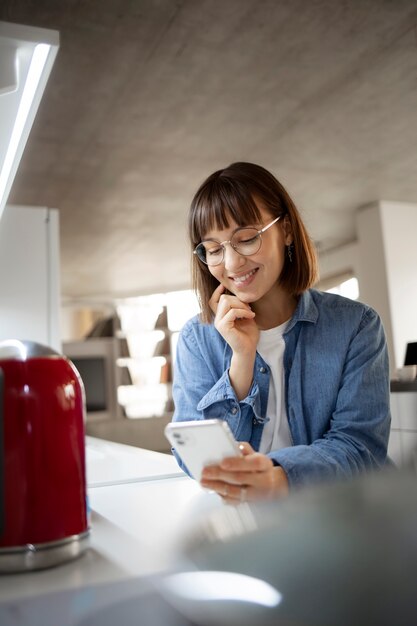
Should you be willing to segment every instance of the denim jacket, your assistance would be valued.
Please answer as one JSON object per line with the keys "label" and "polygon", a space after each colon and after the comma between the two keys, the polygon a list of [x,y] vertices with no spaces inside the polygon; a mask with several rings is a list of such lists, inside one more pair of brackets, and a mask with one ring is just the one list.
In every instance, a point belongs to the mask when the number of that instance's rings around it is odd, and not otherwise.
{"label": "denim jacket", "polygon": [[[309,289],[301,295],[296,309],[284,333],[285,347],[284,357],[286,408],[293,446],[269,452],[268,456],[285,470],[291,487],[334,478],[351,477],[363,470],[380,468],[387,460],[387,449],[390,426],[389,373],[386,340],[380,317],[369,306],[346,298]],[[239,402],[228,378],[232,350],[212,324],[202,324],[197,315],[186,323],[179,336],[174,374],[173,395],[175,406],[173,421],[220,418],[226,420],[237,440],[248,442],[258,451],[264,424],[269,419],[266,413],[270,378],[269,367],[257,352],[255,361],[252,386],[246,398]],[[179,465],[187,471],[177,454]]]}

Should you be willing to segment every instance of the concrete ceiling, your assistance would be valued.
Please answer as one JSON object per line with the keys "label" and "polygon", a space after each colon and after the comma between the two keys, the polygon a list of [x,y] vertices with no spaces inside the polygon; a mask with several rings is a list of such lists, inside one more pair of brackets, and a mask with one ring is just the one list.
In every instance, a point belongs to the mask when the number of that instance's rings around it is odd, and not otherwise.
{"label": "concrete ceiling", "polygon": [[80,0],[19,0],[1,3],[1,20],[60,30],[61,46],[9,198],[10,203],[56,207],[60,210],[62,294],[65,300],[109,298],[189,287],[189,253],[186,237],[186,214],[195,189],[209,173],[236,160],[252,160],[272,170],[292,194],[321,251],[355,239],[355,214],[360,206],[379,199],[417,202],[417,4],[413,0]]}

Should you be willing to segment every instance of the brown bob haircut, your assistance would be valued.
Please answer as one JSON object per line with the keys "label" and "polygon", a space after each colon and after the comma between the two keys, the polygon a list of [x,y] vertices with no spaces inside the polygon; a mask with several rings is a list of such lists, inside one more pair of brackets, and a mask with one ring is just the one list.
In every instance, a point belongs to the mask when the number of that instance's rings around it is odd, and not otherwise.
{"label": "brown bob haircut", "polygon": [[[229,226],[228,221],[230,217],[239,225],[243,226],[261,223],[261,215],[254,199],[261,202],[264,208],[274,217],[284,214],[292,226],[293,244],[293,259],[291,263],[286,255],[283,269],[279,279],[280,284],[292,295],[297,296],[313,285],[318,275],[315,248],[308,234],[298,211],[286,190],[272,174],[261,166],[246,162],[236,162],[225,168],[212,173],[200,186],[193,199],[190,207],[188,225],[192,251],[203,240],[207,232],[213,229],[221,230]],[[202,321],[208,323],[212,321],[213,315],[208,302],[219,283],[210,272],[208,267],[194,254],[192,254],[192,282],[200,304]]]}

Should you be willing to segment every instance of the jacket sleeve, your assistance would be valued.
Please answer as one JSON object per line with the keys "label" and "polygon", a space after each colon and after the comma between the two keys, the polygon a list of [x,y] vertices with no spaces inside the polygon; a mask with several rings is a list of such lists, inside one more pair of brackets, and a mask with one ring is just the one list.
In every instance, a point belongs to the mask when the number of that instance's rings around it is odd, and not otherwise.
{"label": "jacket sleeve", "polygon": [[[247,397],[239,402],[230,381],[228,369],[224,357],[224,345],[213,347],[213,337],[203,338],[199,336],[198,341],[195,336],[193,328],[189,323],[180,333],[177,345],[173,387],[174,412],[173,421],[178,421],[212,419],[224,419],[230,427],[234,436],[238,440],[248,440],[250,436],[250,426],[254,415],[261,419],[259,385],[254,381]],[[174,449],[171,449],[182,469],[189,473]],[[204,341],[211,342],[205,346]]]}
{"label": "jacket sleeve", "polygon": [[303,485],[329,479],[351,477],[362,471],[380,468],[387,462],[387,450],[390,426],[389,366],[385,334],[379,317],[374,310],[367,308],[364,312],[357,331],[350,343],[346,356],[334,411],[329,417],[330,427],[321,438],[314,441],[309,445],[300,445],[275,451],[269,454],[275,464],[282,466],[288,477],[291,486]]}

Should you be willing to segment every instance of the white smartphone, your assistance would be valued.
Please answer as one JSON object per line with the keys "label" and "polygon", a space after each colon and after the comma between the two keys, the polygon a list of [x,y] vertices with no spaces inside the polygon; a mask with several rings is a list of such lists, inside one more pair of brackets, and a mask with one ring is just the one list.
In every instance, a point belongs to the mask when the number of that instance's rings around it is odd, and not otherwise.
{"label": "white smartphone", "polygon": [[176,422],[169,423],[165,428],[166,437],[179,455],[189,471],[196,480],[200,481],[202,471],[205,466],[219,463],[223,458],[234,456],[243,456],[239,446],[226,422],[219,419]]}

